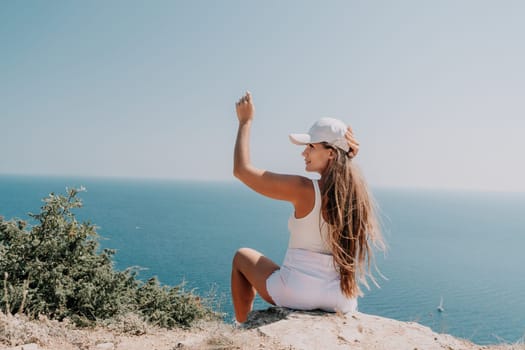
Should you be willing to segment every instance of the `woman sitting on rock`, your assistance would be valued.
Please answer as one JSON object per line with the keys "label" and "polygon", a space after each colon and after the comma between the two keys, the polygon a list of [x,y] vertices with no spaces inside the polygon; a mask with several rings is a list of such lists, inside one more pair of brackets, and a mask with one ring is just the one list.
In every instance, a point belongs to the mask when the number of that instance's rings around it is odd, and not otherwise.
{"label": "woman sitting on rock", "polygon": [[370,271],[373,243],[384,250],[384,245],[375,214],[373,200],[363,179],[352,161],[358,150],[358,142],[354,139],[351,129],[340,120],[329,118],[320,119],[312,126],[307,134],[291,134],[290,139],[293,143],[306,146],[302,153],[306,164],[306,171],[320,173],[320,180],[312,180],[303,176],[278,174],[256,168],[250,162],[249,140],[251,125],[255,110],[250,93],[246,93],[235,105],[239,124],[234,153],[234,175],[253,190],[270,198],[291,202],[295,210],[289,220],[290,240],[284,261],[281,267],[257,251],[247,248],[238,249],[233,259],[231,286],[235,316],[238,322],[245,322],[253,304],[256,293],[273,305],[303,310],[321,309],[326,311],[346,313],[357,310],[357,298],[361,293],[358,282],[366,283],[367,274],[373,280]]}

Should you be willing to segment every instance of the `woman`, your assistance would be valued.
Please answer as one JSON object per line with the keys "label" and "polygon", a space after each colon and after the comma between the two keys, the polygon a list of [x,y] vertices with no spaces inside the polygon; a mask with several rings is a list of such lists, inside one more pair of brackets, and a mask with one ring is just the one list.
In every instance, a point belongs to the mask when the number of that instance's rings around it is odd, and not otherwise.
{"label": "woman", "polygon": [[369,271],[372,255],[371,244],[376,243],[380,248],[384,248],[371,197],[364,181],[351,161],[358,151],[358,143],[344,123],[336,119],[324,118],[315,123],[307,134],[291,134],[290,138],[293,143],[306,146],[303,152],[307,171],[320,173],[321,179],[312,180],[302,176],[277,174],[256,168],[250,162],[249,142],[251,125],[255,110],[249,91],[235,104],[239,124],[234,153],[234,175],[253,190],[268,197],[291,202],[295,210],[289,221],[290,237],[288,249],[282,267],[253,249],[242,248],[237,251],[233,259],[231,280],[232,298],[237,322],[245,322],[257,292],[266,301],[274,305],[303,310],[322,309],[327,311],[344,313],[357,310],[357,298],[361,293],[358,282],[366,283],[366,275],[370,275]]}

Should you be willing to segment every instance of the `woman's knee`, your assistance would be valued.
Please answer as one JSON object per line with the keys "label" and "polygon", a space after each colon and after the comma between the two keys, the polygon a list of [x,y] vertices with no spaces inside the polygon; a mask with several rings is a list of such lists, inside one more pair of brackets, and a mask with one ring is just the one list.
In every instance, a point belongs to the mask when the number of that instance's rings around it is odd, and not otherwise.
{"label": "woman's knee", "polygon": [[241,266],[247,262],[250,258],[250,256],[251,256],[257,253],[259,253],[250,248],[246,248],[244,247],[239,249],[238,249],[234,255],[232,262],[232,266],[235,268]]}

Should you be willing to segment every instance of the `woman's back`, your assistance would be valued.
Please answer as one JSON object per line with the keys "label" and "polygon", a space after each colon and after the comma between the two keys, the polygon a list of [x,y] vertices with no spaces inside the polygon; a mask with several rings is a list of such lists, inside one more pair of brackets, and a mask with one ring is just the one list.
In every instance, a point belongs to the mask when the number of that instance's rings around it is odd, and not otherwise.
{"label": "woman's back", "polygon": [[312,180],[313,188],[315,192],[315,197],[313,209],[305,216],[297,219],[294,214],[291,215],[288,222],[288,226],[290,234],[289,244],[289,248],[294,249],[301,249],[324,254],[331,254],[330,248],[327,243],[328,241],[328,227],[321,214],[322,204],[321,193],[319,188],[319,184],[317,180]]}

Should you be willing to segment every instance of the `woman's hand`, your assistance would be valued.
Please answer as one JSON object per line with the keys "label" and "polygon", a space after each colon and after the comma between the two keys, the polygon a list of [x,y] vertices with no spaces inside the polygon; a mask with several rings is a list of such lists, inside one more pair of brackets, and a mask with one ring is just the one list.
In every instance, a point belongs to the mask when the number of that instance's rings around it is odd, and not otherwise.
{"label": "woman's hand", "polygon": [[246,94],[240,98],[236,105],[236,111],[239,123],[244,123],[253,119],[255,108],[252,101],[252,97],[250,92],[246,92]]}
{"label": "woman's hand", "polygon": [[355,138],[353,134],[352,127],[348,126],[345,136],[347,142],[350,148],[348,152],[348,156],[353,159],[357,154],[359,150],[359,143]]}

